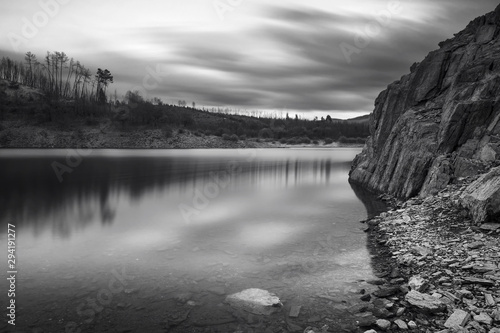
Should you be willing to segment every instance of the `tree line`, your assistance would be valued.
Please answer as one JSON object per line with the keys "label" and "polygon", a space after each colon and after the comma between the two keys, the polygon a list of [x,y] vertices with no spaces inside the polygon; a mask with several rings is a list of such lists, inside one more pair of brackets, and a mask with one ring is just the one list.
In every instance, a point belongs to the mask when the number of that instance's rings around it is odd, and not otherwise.
{"label": "tree line", "polygon": [[312,120],[304,119],[296,115],[292,117],[283,114],[264,112],[256,114],[257,117],[243,114],[227,108],[205,109],[198,109],[188,106],[183,103],[179,105],[172,105],[166,104],[156,97],[149,100],[144,99],[138,91],[128,91],[123,102],[116,103],[119,110],[121,125],[125,128],[136,128],[142,126],[153,128],[163,128],[167,135],[172,135],[174,129],[182,131],[189,131],[199,136],[204,135],[214,135],[235,141],[251,138],[257,138],[272,141],[280,141],[284,143],[311,143],[318,140],[322,140],[330,142],[337,141],[348,143],[362,143],[369,134],[369,128],[368,121],[354,121],[333,119],[329,116],[319,119]]}
{"label": "tree line", "polygon": [[83,100],[100,103],[106,103],[106,90],[109,84],[113,82],[113,77],[108,69],[103,70],[99,68],[95,74],[88,68],[78,61],[68,57],[64,52],[48,52],[43,59],[38,59],[36,55],[28,51],[24,57],[24,62],[13,60],[7,57],[2,57],[0,64],[0,78],[38,89],[44,92],[46,96],[53,98],[59,98],[75,100]]}
{"label": "tree line", "polygon": [[100,68],[93,72],[78,61],[68,57],[65,52],[48,52],[42,60],[30,52],[25,53],[24,61],[17,61],[3,56],[0,62],[0,78],[15,83],[41,90],[47,98],[47,105],[37,107],[42,108],[42,121],[55,121],[66,124],[77,121],[78,117],[89,120],[88,124],[95,124],[95,117],[108,118],[121,130],[148,128],[162,128],[167,135],[172,135],[174,128],[179,132],[189,131],[197,135],[213,135],[235,139],[255,138],[285,141],[292,143],[306,143],[314,140],[357,142],[363,141],[369,134],[368,122],[336,120],[329,117],[311,120],[303,119],[298,115],[291,116],[276,112],[250,111],[247,116],[238,110],[225,108],[198,109],[193,101],[189,107],[187,101],[179,100],[176,105],[164,103],[158,96],[146,101],[138,92],[128,91],[121,102],[116,99],[116,92],[113,103],[106,97],[108,85],[113,82],[113,76],[109,70]]}

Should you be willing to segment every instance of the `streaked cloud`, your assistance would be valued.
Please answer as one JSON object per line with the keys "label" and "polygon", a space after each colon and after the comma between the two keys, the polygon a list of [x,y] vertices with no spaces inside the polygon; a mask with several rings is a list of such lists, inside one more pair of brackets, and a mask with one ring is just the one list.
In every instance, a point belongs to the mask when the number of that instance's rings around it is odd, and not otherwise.
{"label": "streaked cloud", "polygon": [[[470,20],[494,9],[497,3],[489,0],[474,2],[445,0],[412,2],[401,1],[401,12],[390,17],[389,21],[359,54],[353,54],[351,63],[347,63],[339,45],[344,42],[354,46],[354,36],[386,11],[392,1],[338,1],[312,0],[307,2],[291,0],[284,4],[278,1],[242,0],[239,5],[226,12],[222,21],[213,6],[215,2],[199,0],[183,1],[178,0],[141,2],[136,0],[106,1],[89,0],[84,2],[74,0],[59,6],[58,10],[33,38],[27,39],[22,52],[31,51],[42,57],[46,51],[61,50],[93,68],[102,67],[110,69],[116,78],[112,88],[123,94],[128,90],[141,85],[148,73],[148,68],[163,68],[162,79],[155,88],[147,91],[148,97],[158,96],[168,102],[179,100],[194,101],[200,106],[228,106],[241,109],[284,110],[312,115],[330,114],[337,117],[351,116],[371,112],[375,97],[390,83],[409,71],[411,64],[422,59],[429,51],[437,48],[437,43],[464,28]],[[5,54],[13,52],[8,33],[21,35],[24,22],[43,9],[38,1],[25,0],[0,4],[0,50]],[[45,4],[58,0],[42,0]]]}

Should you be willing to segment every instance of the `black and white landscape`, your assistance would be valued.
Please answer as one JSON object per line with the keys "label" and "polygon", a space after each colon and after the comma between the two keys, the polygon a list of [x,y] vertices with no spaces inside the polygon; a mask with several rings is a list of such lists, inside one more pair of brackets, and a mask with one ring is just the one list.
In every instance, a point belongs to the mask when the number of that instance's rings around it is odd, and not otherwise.
{"label": "black and white landscape", "polygon": [[0,247],[4,252],[1,268],[1,332],[141,332],[205,333],[437,332],[500,333],[500,25],[500,5],[493,1],[309,1],[215,0],[119,1],[24,0],[0,4]]}

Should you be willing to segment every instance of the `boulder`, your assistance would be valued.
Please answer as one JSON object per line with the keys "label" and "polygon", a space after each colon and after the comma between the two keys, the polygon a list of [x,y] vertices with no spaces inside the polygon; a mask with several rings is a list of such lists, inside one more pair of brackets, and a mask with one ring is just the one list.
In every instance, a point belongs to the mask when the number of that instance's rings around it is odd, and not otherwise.
{"label": "boulder", "polygon": [[446,308],[446,304],[442,301],[430,295],[421,293],[412,289],[405,297],[405,300],[411,305],[425,312],[434,313],[443,312]]}
{"label": "boulder", "polygon": [[233,307],[239,309],[244,310],[251,313],[259,315],[269,315],[280,309],[283,305],[280,300],[277,296],[265,290],[255,288],[251,288],[242,291],[238,293],[233,294],[226,297],[226,302]]}
{"label": "boulder", "polygon": [[460,198],[461,204],[469,210],[476,224],[484,222],[500,222],[500,167],[496,167],[489,172],[485,174],[469,185]]}

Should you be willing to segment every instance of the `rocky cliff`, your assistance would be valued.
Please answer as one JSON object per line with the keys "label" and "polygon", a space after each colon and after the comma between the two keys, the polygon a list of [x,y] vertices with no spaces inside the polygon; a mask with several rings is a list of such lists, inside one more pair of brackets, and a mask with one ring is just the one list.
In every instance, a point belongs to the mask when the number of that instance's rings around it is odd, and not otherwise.
{"label": "rocky cliff", "polygon": [[439,44],[440,48],[430,53],[423,61],[412,66],[409,73],[390,85],[377,98],[371,120],[371,136],[361,154],[356,157],[350,175],[351,181],[378,192],[384,192],[403,198],[435,194],[456,179],[481,174],[500,164],[500,5],[496,10],[474,20],[462,31],[453,38]]}

